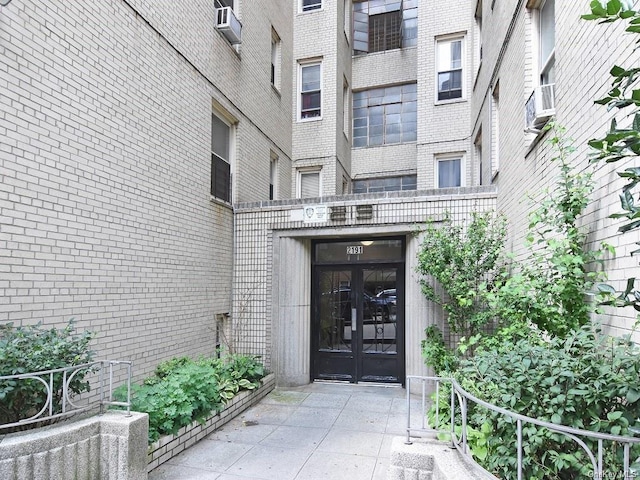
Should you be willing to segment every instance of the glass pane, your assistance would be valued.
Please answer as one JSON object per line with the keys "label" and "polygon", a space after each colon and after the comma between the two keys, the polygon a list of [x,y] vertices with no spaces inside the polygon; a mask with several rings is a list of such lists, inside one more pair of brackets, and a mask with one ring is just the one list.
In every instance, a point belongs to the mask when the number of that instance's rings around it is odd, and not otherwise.
{"label": "glass pane", "polygon": [[451,41],[451,69],[457,69],[462,68],[462,58],[461,60],[462,52],[462,44],[461,40]]}
{"label": "glass pane", "polygon": [[351,312],[352,306],[351,271],[331,271],[329,272],[320,272],[319,279],[319,346],[320,350],[351,351]]}
{"label": "glass pane", "polygon": [[547,61],[555,47],[555,0],[546,0],[540,12],[540,65],[543,66],[547,63]]}
{"label": "glass pane", "polygon": [[451,160],[442,160],[438,162],[438,187],[441,188],[457,187],[461,186],[461,159],[453,159]]}
{"label": "glass pane", "polygon": [[218,156],[228,161],[229,159],[229,147],[230,127],[215,115],[212,115],[212,151]]}
{"label": "glass pane", "polygon": [[300,178],[300,188],[301,198],[315,197],[319,196],[320,175],[317,171],[312,173],[301,173]]}
{"label": "glass pane", "polygon": [[392,353],[397,351],[397,333],[396,329],[397,311],[397,281],[395,268],[381,269],[363,269],[363,307],[362,348],[363,352],[381,352]]}
{"label": "glass pane", "polygon": [[320,65],[314,65],[310,66],[306,66],[302,67],[302,90],[303,92],[315,90],[320,90]]}

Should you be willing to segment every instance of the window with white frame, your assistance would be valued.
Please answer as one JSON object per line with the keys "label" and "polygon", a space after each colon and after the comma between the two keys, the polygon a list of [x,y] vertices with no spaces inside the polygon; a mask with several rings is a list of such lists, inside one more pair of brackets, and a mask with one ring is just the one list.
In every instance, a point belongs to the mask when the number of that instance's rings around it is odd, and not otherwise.
{"label": "window with white frame", "polygon": [[233,137],[234,129],[233,125],[214,113],[212,116],[212,148],[211,181],[211,195],[216,198],[226,202],[231,202],[232,186],[232,166],[233,144]]}
{"label": "window with white frame", "polygon": [[440,101],[459,99],[463,97],[463,37],[438,39],[437,42],[437,86],[438,90],[437,95],[437,100]]}
{"label": "window with white frame", "polygon": [[478,0],[476,7],[474,18],[475,18],[475,60],[474,58],[476,70],[479,69],[482,61],[483,49],[483,36],[482,32],[483,22],[483,4],[482,0]]}
{"label": "window with white frame", "polygon": [[276,199],[278,194],[278,156],[275,152],[271,152],[270,157],[270,178],[269,195],[269,199],[272,200]]}
{"label": "window with white frame", "polygon": [[299,119],[304,120],[317,119],[321,117],[321,85],[322,77],[321,62],[300,64],[299,69]]}
{"label": "window with white frame", "polygon": [[350,19],[351,15],[351,0],[343,0],[343,25],[345,37],[347,38],[347,41],[350,41],[351,35],[351,23]]}
{"label": "window with white frame", "polygon": [[457,155],[455,156],[445,156],[437,157],[436,162],[437,188],[448,188],[464,186],[463,167],[463,159],[461,155]]}
{"label": "window with white frame", "polygon": [[539,7],[538,18],[539,50],[539,80],[541,85],[551,84],[555,83],[555,0],[544,0]]}
{"label": "window with white frame", "polygon": [[350,103],[350,92],[348,83],[346,78],[343,78],[343,132],[346,137],[349,138],[350,122],[349,115],[351,110]]}
{"label": "window with white frame", "polygon": [[478,179],[479,185],[483,185],[483,170],[482,147],[482,129],[480,128],[474,142],[474,149],[475,163],[478,169]]}
{"label": "window with white frame", "polygon": [[353,48],[355,54],[370,53],[417,45],[417,8],[418,0],[353,0]]}
{"label": "window with white frame", "polygon": [[353,93],[353,147],[363,147],[404,143],[416,141],[417,135],[417,88],[416,83],[367,90]]}
{"label": "window with white frame", "polygon": [[311,198],[320,196],[321,188],[321,173],[320,169],[307,169],[305,170],[298,170],[297,181],[297,198]]}
{"label": "window with white frame", "polygon": [[499,168],[499,114],[499,100],[500,92],[499,83],[496,84],[493,90],[491,105],[491,169],[492,177],[498,172]]}
{"label": "window with white frame", "polygon": [[300,8],[302,12],[312,11],[314,10],[318,10],[322,8],[322,0],[300,0]]}
{"label": "window with white frame", "polygon": [[278,90],[280,90],[281,76],[280,68],[281,60],[281,40],[276,31],[272,27],[271,54],[271,84]]}

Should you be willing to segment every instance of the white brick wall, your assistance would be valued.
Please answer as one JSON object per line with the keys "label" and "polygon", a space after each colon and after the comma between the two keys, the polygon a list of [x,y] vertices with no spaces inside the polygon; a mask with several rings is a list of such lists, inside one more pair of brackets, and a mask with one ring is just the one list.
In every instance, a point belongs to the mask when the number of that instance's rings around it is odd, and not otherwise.
{"label": "white brick wall", "polygon": [[[485,4],[484,37],[498,41],[485,42],[483,66],[473,98],[472,122],[483,129],[483,158],[488,158],[490,143],[490,119],[488,106],[492,89],[491,76],[497,68],[493,81],[500,80],[500,173],[496,180],[499,187],[498,206],[509,216],[511,233],[509,247],[521,254],[525,254],[523,236],[526,231],[528,214],[544,194],[545,188],[552,188],[558,176],[557,166],[549,161],[553,152],[547,142],[551,134],[544,135],[529,152],[532,135],[524,133],[524,105],[530,94],[537,74],[533,66],[533,45],[534,37],[532,11],[525,8],[516,11],[513,2],[496,1],[493,10]],[[578,150],[571,158],[577,170],[589,169],[587,141],[604,133],[611,118],[604,107],[593,105],[593,101],[605,93],[609,84],[608,71],[616,62],[629,65],[633,39],[622,33],[622,25],[599,26],[595,23],[580,20],[580,15],[588,11],[588,2],[556,2],[556,114],[558,123],[567,129],[567,136],[574,139]],[[617,167],[599,165],[595,176],[597,185],[583,223],[590,233],[589,239],[595,244],[605,240],[617,247],[617,258],[606,262],[610,280],[621,288],[626,277],[637,276],[637,261],[627,256],[637,235],[619,236],[616,231],[619,223],[606,217],[618,209],[620,181],[613,172]],[[615,333],[623,332],[630,327],[635,319],[634,311],[615,310],[602,317]],[[509,23],[515,15],[515,24],[501,63],[496,63]]]}

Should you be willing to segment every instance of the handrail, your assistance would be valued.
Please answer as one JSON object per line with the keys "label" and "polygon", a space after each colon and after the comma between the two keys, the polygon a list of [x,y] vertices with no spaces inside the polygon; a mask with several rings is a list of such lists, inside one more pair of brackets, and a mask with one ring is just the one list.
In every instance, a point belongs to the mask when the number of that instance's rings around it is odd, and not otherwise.
{"label": "handrail", "polygon": [[[586,453],[592,464],[593,480],[600,480],[604,478],[603,471],[603,441],[617,442],[623,445],[624,450],[623,469],[623,476],[625,480],[635,478],[635,473],[630,470],[630,451],[631,445],[640,443],[640,438],[609,434],[580,429],[548,422],[513,412],[482,400],[463,389],[454,378],[448,378],[409,375],[407,379],[406,387],[407,395],[407,436],[406,443],[411,444],[411,432],[430,432],[447,433],[451,435],[452,446],[472,461],[477,464],[470,453],[467,446],[467,402],[470,401],[478,405],[516,420],[517,476],[517,480],[522,480],[523,459],[524,451],[523,447],[522,430],[524,423],[533,424],[564,435],[576,442]],[[439,427],[439,393],[440,385],[443,381],[451,384],[451,416],[450,431]],[[422,382],[421,395],[422,421],[421,428],[412,428],[411,423],[411,380]],[[428,382],[436,383],[436,423],[433,427],[425,426],[426,412],[426,386]],[[460,439],[455,435],[456,398],[460,406],[461,424]],[[584,442],[583,438],[597,439],[598,447],[597,457],[588,445]]]}
{"label": "handrail", "polygon": [[[45,422],[83,412],[95,407],[99,403],[100,413],[104,413],[104,407],[108,405],[125,407],[128,416],[130,416],[131,396],[131,377],[132,361],[101,360],[84,364],[36,372],[31,372],[20,374],[0,376],[0,383],[8,381],[33,380],[42,383],[44,392],[47,397],[39,411],[30,416],[11,423],[0,424],[0,431],[11,428],[39,422]],[[81,371],[85,375],[99,372],[96,386],[99,394],[99,402],[87,401],[86,405],[79,405],[72,401],[73,393],[70,388],[71,383]],[[127,402],[113,401],[114,367],[126,367]],[[58,405],[55,400],[54,393],[62,393]],[[108,377],[105,379],[105,370],[108,370]]]}

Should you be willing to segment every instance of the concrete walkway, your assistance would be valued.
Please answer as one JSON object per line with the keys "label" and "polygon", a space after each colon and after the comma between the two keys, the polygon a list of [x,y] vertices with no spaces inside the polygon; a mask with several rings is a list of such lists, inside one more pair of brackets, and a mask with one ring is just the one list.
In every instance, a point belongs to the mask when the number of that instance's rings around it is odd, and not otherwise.
{"label": "concrete walkway", "polygon": [[253,479],[276,480],[322,480],[335,479],[364,480],[385,480],[392,438],[404,434],[406,403],[406,391],[399,387],[321,383],[315,383],[303,387],[275,390],[259,403],[209,436],[151,472],[148,480],[244,480]]}

